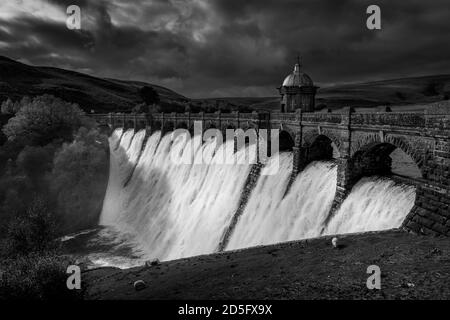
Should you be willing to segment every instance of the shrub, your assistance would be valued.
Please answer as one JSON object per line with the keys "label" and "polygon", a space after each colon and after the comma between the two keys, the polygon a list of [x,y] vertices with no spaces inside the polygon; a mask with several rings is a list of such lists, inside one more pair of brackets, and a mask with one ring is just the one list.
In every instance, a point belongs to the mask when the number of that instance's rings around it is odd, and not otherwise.
{"label": "shrub", "polygon": [[44,175],[45,173],[50,172],[53,166],[53,159],[56,147],[50,144],[44,147],[36,146],[27,146],[22,150],[18,156],[17,161],[17,165],[21,171],[23,171],[29,177],[34,181],[38,178]]}
{"label": "shrub", "polygon": [[60,151],[55,155],[54,164],[54,168],[51,177],[51,187],[57,201],[57,210],[63,224],[61,227],[63,232],[73,232],[83,228],[90,227],[98,222],[98,218],[101,211],[104,195],[106,190],[108,175],[108,144],[107,137],[101,134],[96,130],[88,130],[82,127],[77,134],[74,142],[68,144],[64,144]]}
{"label": "shrub", "polygon": [[83,113],[76,104],[72,104],[50,95],[44,95],[35,98],[23,105],[13,118],[10,119],[3,129],[4,134],[7,136],[8,140],[20,141],[24,145],[45,145],[57,138],[63,141],[72,140],[73,132],[76,130],[84,123],[88,123]]}
{"label": "shrub", "polygon": [[6,253],[8,257],[13,257],[30,254],[31,253],[40,253],[57,249],[57,244],[54,240],[56,236],[56,224],[55,215],[49,210],[48,205],[41,197],[35,197],[28,208],[25,215],[16,217],[9,225],[6,238]]}
{"label": "shrub", "polygon": [[76,299],[81,298],[81,292],[68,290],[66,286],[66,282],[68,275],[66,274],[67,266],[73,263],[65,257],[57,255],[51,252],[43,254],[32,253],[24,256],[17,257],[15,260],[10,259],[3,261],[2,272],[0,279],[0,299],[38,299],[42,300],[59,299]]}

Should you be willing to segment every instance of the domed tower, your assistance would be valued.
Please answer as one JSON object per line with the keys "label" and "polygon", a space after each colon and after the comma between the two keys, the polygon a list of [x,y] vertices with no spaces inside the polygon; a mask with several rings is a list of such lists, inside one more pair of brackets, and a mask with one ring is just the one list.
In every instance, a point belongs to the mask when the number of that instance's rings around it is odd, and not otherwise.
{"label": "domed tower", "polygon": [[316,92],[319,87],[314,86],[312,79],[305,73],[301,72],[301,65],[299,60],[294,67],[294,71],[285,78],[282,84],[278,89],[281,96],[281,112],[294,112],[298,109],[300,109],[304,112],[314,112],[315,106],[315,96]]}

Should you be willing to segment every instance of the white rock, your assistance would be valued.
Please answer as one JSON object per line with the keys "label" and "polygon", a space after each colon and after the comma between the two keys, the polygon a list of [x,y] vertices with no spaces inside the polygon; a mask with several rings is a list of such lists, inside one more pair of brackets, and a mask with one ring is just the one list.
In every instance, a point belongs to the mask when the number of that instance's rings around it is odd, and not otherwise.
{"label": "white rock", "polygon": [[333,237],[331,243],[332,241],[332,244],[334,248],[338,248],[338,239],[337,237]]}
{"label": "white rock", "polygon": [[134,282],[134,287],[136,291],[138,291],[142,290],[146,288],[146,284],[143,280],[139,280]]}

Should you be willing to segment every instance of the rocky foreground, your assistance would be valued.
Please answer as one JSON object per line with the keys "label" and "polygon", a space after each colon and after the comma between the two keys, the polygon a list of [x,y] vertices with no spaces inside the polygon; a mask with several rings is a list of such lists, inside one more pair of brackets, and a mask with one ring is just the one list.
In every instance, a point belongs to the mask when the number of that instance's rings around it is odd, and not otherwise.
{"label": "rocky foreground", "polygon": [[[330,237],[299,241],[195,257],[166,262],[153,266],[146,266],[123,270],[112,268],[101,268],[84,272],[82,276],[85,298],[90,299],[450,299],[450,239],[415,235],[399,230],[359,234],[338,237],[338,248],[334,248]],[[369,275],[366,268],[371,265],[378,265],[381,270],[381,289],[368,290],[366,284]],[[133,283],[141,279],[146,284],[137,290]]]}

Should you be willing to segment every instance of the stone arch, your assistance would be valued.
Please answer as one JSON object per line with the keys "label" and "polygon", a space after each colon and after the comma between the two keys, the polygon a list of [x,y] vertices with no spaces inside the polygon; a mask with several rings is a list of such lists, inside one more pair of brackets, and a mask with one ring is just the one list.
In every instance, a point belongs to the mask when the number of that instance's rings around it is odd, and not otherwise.
{"label": "stone arch", "polygon": [[176,125],[176,129],[188,129],[188,126],[186,122],[182,121],[183,122],[178,122]]}
{"label": "stone arch", "polygon": [[285,130],[280,130],[279,135],[279,151],[292,151],[294,146],[295,146],[295,135],[291,134],[289,131]]}
{"label": "stone arch", "polygon": [[322,134],[316,135],[313,141],[308,145],[308,162],[316,161],[321,160],[328,160],[335,159],[340,157],[340,152],[338,148],[334,142],[328,136]]}
{"label": "stone arch", "polygon": [[230,123],[224,123],[226,124],[222,124],[222,129],[221,129],[224,136],[224,140],[227,140],[234,139],[234,134],[233,137],[231,137],[227,136],[227,134],[226,130],[231,130],[235,131],[236,129],[234,125]]}
{"label": "stone arch", "polygon": [[132,120],[126,120],[126,128],[128,129],[135,128],[135,122]]}
{"label": "stone arch", "polygon": [[409,157],[419,173],[413,178],[423,177],[423,173],[422,169],[423,165],[423,160],[417,154],[412,146],[402,138],[397,136],[387,135],[384,137],[378,134],[367,134],[357,140],[355,144],[352,144],[351,153],[351,160],[354,170],[354,175],[357,176],[379,174],[388,174],[392,173],[392,159],[390,155],[397,149],[402,151],[402,153]]}
{"label": "stone arch", "polygon": [[152,130],[154,131],[158,131],[162,130],[162,122],[160,121],[154,121],[154,122],[152,126]]}
{"label": "stone arch", "polygon": [[309,148],[315,143],[319,140],[326,139],[330,142],[331,146],[334,150],[335,158],[342,156],[345,152],[343,149],[343,144],[340,138],[332,132],[327,130],[323,130],[319,133],[320,132],[316,129],[304,132],[302,146]]}
{"label": "stone arch", "polygon": [[211,129],[216,129],[216,126],[214,121],[212,120],[208,120],[210,121],[205,121],[205,123],[204,130]]}
{"label": "stone arch", "polygon": [[175,127],[174,123],[172,121],[168,121],[164,123],[164,131],[166,132],[173,131]]}
{"label": "stone arch", "polygon": [[418,167],[422,170],[423,164],[423,159],[408,142],[403,139],[399,136],[387,135],[382,139],[379,134],[368,134],[363,137],[357,140],[356,143],[352,143],[350,156],[352,157],[358,152],[367,150],[377,145],[378,144],[387,143],[401,150],[412,158]]}
{"label": "stone arch", "polygon": [[138,129],[145,129],[147,125],[147,124],[146,120],[139,120],[138,123]]}

